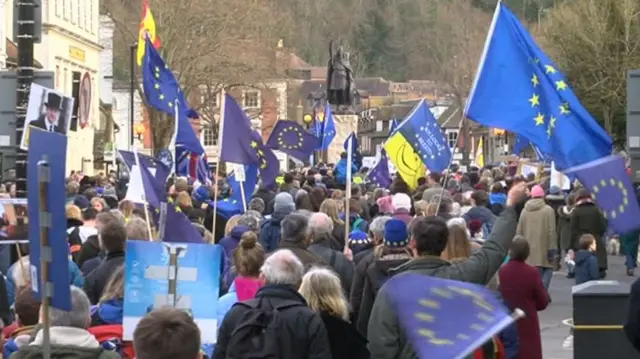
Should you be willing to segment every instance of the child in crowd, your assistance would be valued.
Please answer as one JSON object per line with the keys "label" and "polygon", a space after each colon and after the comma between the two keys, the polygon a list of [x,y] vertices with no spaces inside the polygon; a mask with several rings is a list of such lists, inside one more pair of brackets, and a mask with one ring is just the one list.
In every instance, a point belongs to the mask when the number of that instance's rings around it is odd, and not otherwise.
{"label": "child in crowd", "polygon": [[597,246],[595,237],[590,234],[583,234],[579,240],[579,249],[575,255],[575,267],[574,271],[575,275],[575,283],[578,285],[589,281],[596,280],[600,278],[597,259],[595,254]]}

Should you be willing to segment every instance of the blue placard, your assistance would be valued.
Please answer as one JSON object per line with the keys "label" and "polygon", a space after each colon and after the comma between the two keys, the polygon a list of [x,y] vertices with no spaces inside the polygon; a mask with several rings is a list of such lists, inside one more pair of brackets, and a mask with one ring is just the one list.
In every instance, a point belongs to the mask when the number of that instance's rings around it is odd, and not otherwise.
{"label": "blue placard", "polygon": [[136,325],[143,316],[155,308],[173,304],[173,299],[168,295],[169,277],[172,272],[169,268],[170,251],[174,250],[178,252],[178,268],[176,298],[176,308],[185,310],[191,314],[200,329],[202,343],[215,343],[217,336],[217,305],[219,292],[221,249],[218,245],[187,243],[177,243],[134,241],[127,241],[125,253],[125,288],[123,330],[123,339],[132,340]]}
{"label": "blue placard", "polygon": [[46,211],[49,217],[50,226],[47,231],[48,243],[51,249],[52,261],[49,267],[49,280],[52,284],[53,290],[51,301],[51,305],[56,308],[67,311],[71,310],[69,262],[69,250],[66,238],[65,195],[65,175],[67,140],[65,136],[57,133],[31,128],[30,138],[28,150],[27,175],[27,181],[28,189],[27,194],[28,232],[30,251],[29,257],[30,263],[31,286],[36,299],[40,299],[41,295],[40,284],[40,230],[39,201],[40,197],[38,173],[39,169],[38,164],[42,161],[48,162],[49,176],[49,181],[47,189],[47,206]]}

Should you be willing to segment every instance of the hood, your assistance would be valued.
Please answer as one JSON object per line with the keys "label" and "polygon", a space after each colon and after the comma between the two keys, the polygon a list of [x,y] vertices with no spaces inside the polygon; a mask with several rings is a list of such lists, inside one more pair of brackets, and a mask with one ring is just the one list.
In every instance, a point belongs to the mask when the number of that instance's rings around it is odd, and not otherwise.
{"label": "hood", "polygon": [[244,233],[250,230],[249,229],[249,228],[245,226],[240,225],[235,227],[231,230],[230,237],[231,237],[237,241],[239,241]]}
{"label": "hood", "polygon": [[379,259],[374,262],[374,266],[375,270],[381,274],[386,277],[392,273],[394,269],[402,265],[411,259],[410,255],[398,254],[391,255],[386,255]]}
{"label": "hood", "polygon": [[[55,326],[50,328],[50,341],[52,345],[63,346],[72,346],[84,348],[99,348],[99,343],[91,333],[84,329],[69,327],[61,327]],[[43,342],[43,331],[39,330],[31,345],[35,345],[42,346]]]}
{"label": "hood", "polygon": [[233,285],[233,289],[235,290],[238,300],[239,301],[243,301],[254,298],[257,291],[262,287],[263,283],[261,280],[255,278],[241,277],[239,276],[235,278]]}
{"label": "hood", "polygon": [[525,204],[524,209],[527,211],[531,212],[540,210],[546,206],[546,203],[544,199],[540,198],[529,199]]}
{"label": "hood", "polygon": [[90,236],[94,235],[98,235],[98,231],[95,227],[83,226],[85,225],[78,227],[79,229],[79,236],[81,240],[82,243],[86,242],[86,241]]}
{"label": "hood", "polygon": [[507,198],[506,194],[502,193],[493,193],[489,194],[489,202],[491,205],[496,204],[498,204],[505,205]]}
{"label": "hood", "polygon": [[493,223],[495,217],[491,211],[491,210],[485,207],[479,206],[473,206],[464,214],[469,220],[479,220],[483,223]]}
{"label": "hood", "polygon": [[284,218],[285,217],[291,213],[292,212],[279,210],[280,211],[274,211],[271,216],[270,219],[271,223],[279,225],[280,223]]}
{"label": "hood", "polygon": [[104,302],[99,305],[97,313],[101,320],[107,324],[122,324],[123,316],[123,300],[109,300]]}
{"label": "hood", "polygon": [[576,252],[575,257],[575,261],[576,265],[582,264],[583,263],[590,257],[595,255],[595,254],[587,250],[580,250]]}
{"label": "hood", "polygon": [[573,210],[573,208],[569,208],[571,207],[565,205],[558,208],[557,211],[559,217],[565,219],[569,219]]}

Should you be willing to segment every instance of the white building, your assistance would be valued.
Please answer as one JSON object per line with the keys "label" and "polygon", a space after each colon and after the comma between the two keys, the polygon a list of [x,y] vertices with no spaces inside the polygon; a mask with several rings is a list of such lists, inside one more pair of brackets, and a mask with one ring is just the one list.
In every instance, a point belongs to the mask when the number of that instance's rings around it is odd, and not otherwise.
{"label": "white building", "polygon": [[[101,47],[99,43],[99,0],[43,0],[41,9],[42,15],[42,42],[34,46],[34,56],[42,65],[44,71],[53,71],[55,75],[55,89],[68,96],[72,96],[73,72],[79,72],[81,77],[88,73],[91,80],[92,97],[90,106],[88,127],[68,133],[67,170],[82,170],[89,174],[93,174],[93,151],[94,129],[99,122],[100,115],[99,108],[98,82],[100,78],[100,55]],[[3,21],[2,26],[5,34],[0,39],[13,38],[13,8],[15,0],[0,0],[0,17]],[[0,52],[6,55],[6,50]]]}

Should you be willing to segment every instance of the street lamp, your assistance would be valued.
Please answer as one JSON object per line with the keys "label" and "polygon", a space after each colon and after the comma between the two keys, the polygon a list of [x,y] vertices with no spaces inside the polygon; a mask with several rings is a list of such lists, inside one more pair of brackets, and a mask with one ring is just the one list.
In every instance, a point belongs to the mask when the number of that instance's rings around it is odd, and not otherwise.
{"label": "street lamp", "polygon": [[137,137],[139,141],[142,141],[146,129],[143,123],[138,123],[134,126],[134,130]]}

